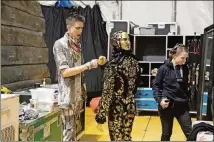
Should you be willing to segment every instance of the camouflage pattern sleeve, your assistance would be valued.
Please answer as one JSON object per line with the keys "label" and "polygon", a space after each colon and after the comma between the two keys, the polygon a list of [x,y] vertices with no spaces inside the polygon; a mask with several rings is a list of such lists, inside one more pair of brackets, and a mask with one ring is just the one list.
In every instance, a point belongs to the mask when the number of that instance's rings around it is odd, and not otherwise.
{"label": "camouflage pattern sleeve", "polygon": [[[140,70],[139,65],[137,60],[133,58],[131,58],[131,65],[130,69],[132,69],[131,76],[130,76],[132,79],[130,79],[130,82],[133,78],[133,83],[134,83],[133,86],[133,94],[132,98],[136,97],[135,96],[136,90],[137,90],[138,82],[140,74]],[[129,112],[127,113],[132,114],[136,115],[136,108],[135,99],[130,99],[132,100],[128,106],[127,105],[127,109]],[[130,84],[132,84],[131,82]]]}
{"label": "camouflage pattern sleeve", "polygon": [[68,61],[66,58],[66,55],[63,50],[63,45],[58,41],[57,40],[54,44],[53,51],[54,56],[56,64],[56,65],[59,70],[69,68]]}
{"label": "camouflage pattern sleeve", "polygon": [[113,95],[115,79],[114,71],[113,71],[112,67],[106,67],[104,71],[104,78],[103,76],[104,82],[103,87],[102,94],[100,102],[98,111],[95,118],[97,122],[97,123],[102,124],[106,122],[106,117],[108,113],[110,104],[111,104]]}

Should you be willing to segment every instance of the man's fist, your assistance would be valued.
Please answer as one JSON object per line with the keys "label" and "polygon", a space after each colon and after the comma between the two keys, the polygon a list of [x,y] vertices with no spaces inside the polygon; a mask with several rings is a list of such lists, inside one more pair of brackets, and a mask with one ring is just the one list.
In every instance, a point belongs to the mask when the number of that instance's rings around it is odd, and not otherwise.
{"label": "man's fist", "polygon": [[98,62],[97,64],[98,60],[96,59],[92,59],[91,62],[91,67],[93,68],[97,68],[98,66]]}

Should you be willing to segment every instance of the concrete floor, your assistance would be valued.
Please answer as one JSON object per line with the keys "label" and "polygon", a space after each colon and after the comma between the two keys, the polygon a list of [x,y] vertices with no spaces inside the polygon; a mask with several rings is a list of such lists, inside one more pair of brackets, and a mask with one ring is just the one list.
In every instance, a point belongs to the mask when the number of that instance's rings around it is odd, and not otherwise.
{"label": "concrete floor", "polygon": [[[158,116],[150,116],[146,115],[148,116],[137,116],[135,119],[132,132],[132,140],[135,141],[160,141],[161,133],[161,125],[160,120]],[[96,123],[94,118],[95,116],[91,109],[90,108],[86,108],[86,123],[85,121],[86,126],[85,135],[79,140],[84,141],[110,141],[110,139],[108,133],[108,126],[106,122],[103,126],[103,128],[104,132],[99,132],[96,127]],[[184,141],[186,140],[184,135],[176,119],[174,121],[173,134],[171,138],[171,141]],[[193,123],[195,120],[196,119],[193,119]]]}

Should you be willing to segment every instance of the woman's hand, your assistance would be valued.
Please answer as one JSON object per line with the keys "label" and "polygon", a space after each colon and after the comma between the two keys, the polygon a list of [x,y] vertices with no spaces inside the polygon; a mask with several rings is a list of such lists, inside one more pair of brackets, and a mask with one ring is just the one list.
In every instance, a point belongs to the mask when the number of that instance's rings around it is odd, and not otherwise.
{"label": "woman's hand", "polygon": [[135,114],[129,114],[128,117],[130,118],[134,118],[135,116]]}
{"label": "woman's hand", "polygon": [[163,109],[167,108],[169,105],[169,100],[166,98],[165,98],[161,100],[160,104]]}

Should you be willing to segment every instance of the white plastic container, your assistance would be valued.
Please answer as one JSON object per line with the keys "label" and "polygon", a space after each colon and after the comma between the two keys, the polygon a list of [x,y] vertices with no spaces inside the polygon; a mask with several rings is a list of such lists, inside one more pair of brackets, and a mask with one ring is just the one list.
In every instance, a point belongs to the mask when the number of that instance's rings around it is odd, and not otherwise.
{"label": "white plastic container", "polygon": [[38,88],[34,89],[30,89],[30,90],[32,97],[33,100],[38,100],[38,102],[44,102],[51,103],[55,101],[55,89],[47,88]]}
{"label": "white plastic container", "polygon": [[39,110],[48,111],[53,111],[56,105],[55,103],[41,102],[40,101],[37,105],[37,109]]}
{"label": "white plastic container", "polygon": [[29,90],[31,93],[31,99],[34,100],[38,99],[38,94],[37,96],[38,92],[36,89],[31,89]]}
{"label": "white plastic container", "polygon": [[140,33],[142,35],[155,35],[155,28],[151,27],[139,27]]}

